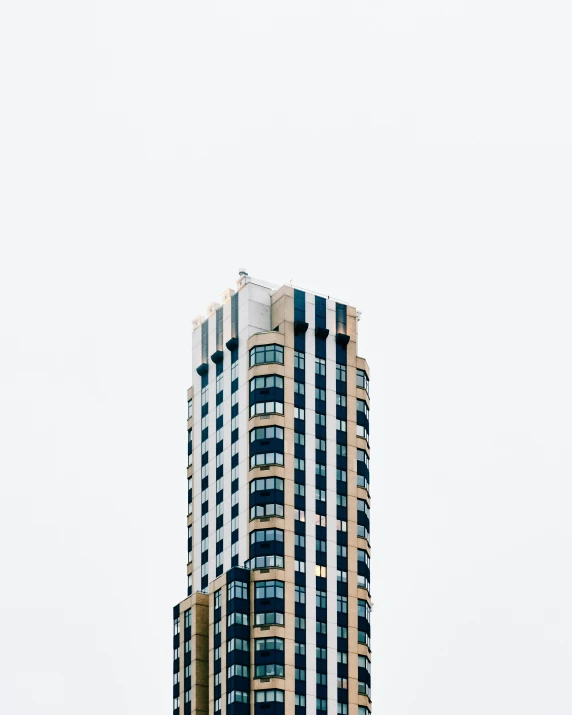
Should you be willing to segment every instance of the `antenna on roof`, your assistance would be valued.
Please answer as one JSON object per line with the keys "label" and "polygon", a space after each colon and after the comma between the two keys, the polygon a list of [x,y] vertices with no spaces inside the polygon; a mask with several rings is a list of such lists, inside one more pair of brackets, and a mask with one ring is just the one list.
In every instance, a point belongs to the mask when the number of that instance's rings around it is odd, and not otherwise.
{"label": "antenna on roof", "polygon": [[248,275],[247,271],[243,268],[239,269],[239,276],[241,277],[248,276]]}

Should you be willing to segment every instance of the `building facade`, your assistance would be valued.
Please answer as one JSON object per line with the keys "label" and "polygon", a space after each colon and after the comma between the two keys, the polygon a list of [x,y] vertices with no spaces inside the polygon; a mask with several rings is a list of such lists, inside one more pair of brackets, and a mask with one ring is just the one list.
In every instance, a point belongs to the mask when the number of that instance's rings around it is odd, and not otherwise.
{"label": "building facade", "polygon": [[224,292],[221,304],[210,304],[206,316],[193,322],[193,373],[196,385],[188,390],[188,532],[187,597],[174,608],[173,714],[179,715],[303,715],[371,715],[369,489],[369,371],[366,361],[357,355],[358,315],[354,307],[286,285],[278,288],[241,273],[236,289]]}

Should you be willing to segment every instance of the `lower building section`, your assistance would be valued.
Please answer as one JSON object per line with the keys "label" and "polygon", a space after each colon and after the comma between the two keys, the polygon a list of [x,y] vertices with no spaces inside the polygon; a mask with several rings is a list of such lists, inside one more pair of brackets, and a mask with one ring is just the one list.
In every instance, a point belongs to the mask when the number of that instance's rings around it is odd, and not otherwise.
{"label": "lower building section", "polygon": [[348,641],[348,632],[369,634],[369,599],[357,599],[347,608],[347,597],[336,597],[336,608],[328,612],[328,592],[311,588],[312,604],[308,603],[304,575],[294,570],[234,567],[213,581],[208,593],[195,593],[174,608],[174,715],[277,715],[292,714],[370,715],[370,669],[369,646],[363,637]]}

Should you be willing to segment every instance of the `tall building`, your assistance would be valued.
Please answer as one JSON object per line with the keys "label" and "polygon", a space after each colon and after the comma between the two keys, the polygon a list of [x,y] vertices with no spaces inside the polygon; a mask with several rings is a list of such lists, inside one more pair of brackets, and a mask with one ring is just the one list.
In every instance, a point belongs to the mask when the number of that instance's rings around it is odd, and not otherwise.
{"label": "tall building", "polygon": [[174,714],[179,715],[337,715],[370,715],[370,667],[369,422],[368,367],[364,358],[357,356],[358,313],[354,307],[286,285],[279,288],[241,273],[236,290],[226,290],[220,304],[210,304],[206,316],[193,322],[193,373],[196,385],[188,390],[188,596],[174,608]]}

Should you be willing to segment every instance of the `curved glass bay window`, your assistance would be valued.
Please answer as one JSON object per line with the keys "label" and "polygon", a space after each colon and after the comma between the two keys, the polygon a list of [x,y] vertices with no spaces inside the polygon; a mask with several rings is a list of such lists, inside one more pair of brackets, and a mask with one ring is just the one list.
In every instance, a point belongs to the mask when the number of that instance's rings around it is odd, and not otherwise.
{"label": "curved glass bay window", "polygon": [[284,378],[278,375],[266,375],[253,378],[250,381],[250,417],[258,415],[275,413],[280,414],[284,414]]}
{"label": "curved glass bay window", "polygon": [[274,344],[257,346],[250,349],[250,367],[260,364],[266,364],[273,363],[284,364],[284,349],[281,345]]}
{"label": "curved glass bay window", "polygon": [[284,479],[276,477],[263,478],[257,479],[250,482],[250,519],[273,516],[284,516]]}
{"label": "curved glass bay window", "polygon": [[270,677],[284,677],[284,639],[274,637],[255,639],[255,678]]}
{"label": "curved glass bay window", "polygon": [[358,486],[363,487],[369,491],[369,456],[365,450],[357,449],[357,482]]}
{"label": "curved glass bay window", "polygon": [[277,465],[282,466],[284,463],[284,431],[282,427],[276,426],[256,428],[250,431],[250,468],[267,465]]}
{"label": "curved glass bay window", "polygon": [[277,580],[267,580],[255,582],[255,599],[254,603],[255,619],[255,625],[284,625],[284,582]]}
{"label": "curved glass bay window", "polygon": [[357,578],[358,586],[367,589],[369,592],[370,586],[370,558],[368,552],[359,548],[357,551],[357,566],[358,574]]}
{"label": "curved glass bay window", "polygon": [[280,529],[261,529],[251,532],[250,537],[250,559],[248,567],[252,569],[263,568],[284,568],[284,531]]}
{"label": "curved glass bay window", "polygon": [[255,704],[254,715],[284,715],[284,690],[272,689],[268,689],[264,690],[258,690],[254,692]]}
{"label": "curved glass bay window", "polygon": [[370,510],[367,501],[357,498],[357,536],[366,539],[369,543],[370,517]]}
{"label": "curved glass bay window", "polygon": [[357,436],[364,437],[369,444],[369,409],[366,400],[356,399],[357,413],[356,417],[357,425]]}

